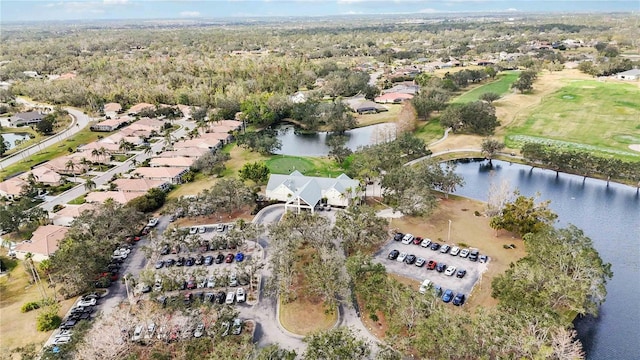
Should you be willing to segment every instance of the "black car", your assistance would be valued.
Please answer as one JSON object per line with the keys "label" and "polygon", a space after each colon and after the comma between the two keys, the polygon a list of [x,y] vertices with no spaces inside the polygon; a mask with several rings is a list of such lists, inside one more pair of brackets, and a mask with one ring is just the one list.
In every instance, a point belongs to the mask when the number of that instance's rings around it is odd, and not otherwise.
{"label": "black car", "polygon": [[226,293],[221,291],[222,292],[218,292],[215,297],[215,301],[219,304],[224,304],[224,303],[226,299]]}
{"label": "black car", "polygon": [[436,271],[440,272],[444,272],[446,270],[447,266],[446,264],[442,263],[438,263],[436,266]]}
{"label": "black car", "polygon": [[213,293],[206,293],[204,297],[204,302],[213,302],[215,298],[215,294]]}
{"label": "black car", "polygon": [[222,253],[220,253],[216,256],[215,261],[216,264],[220,264],[224,261],[225,257]]}
{"label": "black car", "polygon": [[414,263],[416,263],[415,262],[417,258],[415,255],[411,254],[407,256],[404,261],[405,261],[405,263],[410,265]]}
{"label": "black car", "polygon": [[175,265],[179,267],[183,266],[185,262],[185,258],[183,257],[179,257],[181,258],[178,258]]}
{"label": "black car", "polygon": [[403,240],[401,239],[405,236],[404,235],[403,233],[398,233],[394,234],[394,238],[393,236],[394,241],[398,241]]}
{"label": "black car", "polygon": [[461,293],[459,293],[454,297],[453,302],[453,304],[457,306],[460,306],[464,304],[465,299],[465,295]]}
{"label": "black car", "polygon": [[464,269],[459,269],[456,274],[456,277],[459,278],[463,278],[466,274],[466,270]]}
{"label": "black car", "polygon": [[170,267],[176,264],[176,261],[173,259],[167,259],[165,262],[165,266],[168,267]]}
{"label": "black car", "polygon": [[440,244],[435,242],[431,244],[430,249],[435,251],[439,249],[440,248]]}
{"label": "black car", "polygon": [[188,260],[187,258],[184,264],[189,267],[194,265],[195,263],[195,259],[193,257],[189,257]]}
{"label": "black car", "polygon": [[400,252],[399,251],[394,249],[388,255],[388,259],[392,260],[396,260],[399,255]]}
{"label": "black car", "polygon": [[166,255],[170,253],[170,249],[169,245],[164,245],[161,250],[160,253],[162,255]]}
{"label": "black car", "polygon": [[468,258],[469,260],[474,262],[478,260],[479,255],[479,251],[476,249],[474,249],[470,251]]}
{"label": "black car", "polygon": [[67,330],[72,328],[76,325],[78,321],[76,320],[68,320],[61,324],[59,328],[62,330]]}
{"label": "black car", "polygon": [[213,256],[209,255],[204,258],[204,265],[208,266],[212,264],[213,262]]}

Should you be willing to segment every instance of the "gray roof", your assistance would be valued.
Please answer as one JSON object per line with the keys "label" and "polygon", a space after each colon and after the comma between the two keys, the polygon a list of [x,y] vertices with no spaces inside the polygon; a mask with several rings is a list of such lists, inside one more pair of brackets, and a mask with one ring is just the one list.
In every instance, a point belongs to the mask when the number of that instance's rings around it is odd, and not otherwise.
{"label": "gray roof", "polygon": [[19,118],[25,121],[30,121],[42,119],[44,118],[44,115],[38,112],[34,111],[32,111],[28,112],[17,113],[13,116],[16,118]]}
{"label": "gray roof", "polygon": [[630,69],[632,70],[625,71],[617,74],[617,75],[628,76],[640,76],[640,69]]}
{"label": "gray roof", "polygon": [[315,177],[305,176],[296,170],[289,175],[277,174],[271,174],[266,189],[270,191],[274,190],[283,184],[292,191],[295,197],[299,197],[308,204],[312,206],[316,204],[321,200],[323,191],[334,189],[340,193],[344,193],[347,189],[351,189],[352,195],[356,195],[359,184],[359,180],[354,180],[343,174],[335,178]]}

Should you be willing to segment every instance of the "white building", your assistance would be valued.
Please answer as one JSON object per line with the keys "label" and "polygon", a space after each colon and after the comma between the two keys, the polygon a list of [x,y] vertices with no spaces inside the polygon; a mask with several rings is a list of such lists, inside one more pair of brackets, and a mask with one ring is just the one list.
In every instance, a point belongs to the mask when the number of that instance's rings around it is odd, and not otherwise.
{"label": "white building", "polygon": [[627,71],[626,71],[616,74],[616,78],[620,80],[635,81],[637,81],[640,77],[640,69],[632,69]]}
{"label": "white building", "polygon": [[349,206],[351,202],[360,198],[363,193],[360,187],[359,181],[351,179],[347,175],[343,174],[335,178],[313,177],[304,176],[299,171],[295,171],[289,175],[271,174],[266,189],[266,197],[271,200],[277,200],[285,203],[285,210],[289,208],[297,209],[297,213],[302,209],[309,209],[314,213],[315,206],[321,203],[325,203],[332,206],[344,207]]}

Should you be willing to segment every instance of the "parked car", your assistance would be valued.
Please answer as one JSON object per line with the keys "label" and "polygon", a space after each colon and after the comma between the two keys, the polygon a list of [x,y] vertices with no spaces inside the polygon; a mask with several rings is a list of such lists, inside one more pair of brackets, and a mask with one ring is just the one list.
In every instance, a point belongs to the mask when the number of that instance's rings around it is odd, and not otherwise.
{"label": "parked car", "polygon": [[207,281],[206,287],[209,288],[214,288],[216,284],[216,280],[215,277],[211,276],[210,276]]}
{"label": "parked car", "polygon": [[468,258],[470,261],[474,261],[474,262],[478,260],[479,255],[479,251],[477,249],[474,249],[470,250]]}
{"label": "parked car", "polygon": [[153,322],[152,322],[147,325],[146,334],[144,335],[144,339],[152,339],[154,334],[155,334],[156,324]]}
{"label": "parked car", "polygon": [[80,299],[80,300],[77,305],[80,306],[84,307],[87,306],[93,306],[97,304],[97,300],[92,298],[93,299],[85,299],[87,300]]}
{"label": "parked car", "polygon": [[420,257],[419,256],[416,260],[415,265],[418,267],[423,267],[425,265],[426,261],[424,258]]}
{"label": "parked car", "polygon": [[229,291],[226,296],[226,298],[225,303],[229,305],[233,304],[235,299],[235,294],[237,294],[233,291]]}
{"label": "parked car", "polygon": [[401,241],[404,236],[404,234],[399,232],[394,234],[393,239],[395,241]]}
{"label": "parked car", "polygon": [[434,294],[437,298],[438,297],[442,295],[442,290],[441,286],[437,285],[435,285],[433,289]]}
{"label": "parked car", "polygon": [[398,256],[396,260],[399,262],[404,262],[404,261],[408,254],[405,252],[401,252]]}
{"label": "parked car", "polygon": [[222,335],[223,337],[228,335],[230,330],[231,324],[227,321],[225,321],[221,323]]}
{"label": "parked car", "polygon": [[52,342],[53,345],[60,345],[69,343],[72,340],[70,335],[67,335],[63,336],[56,336]]}
{"label": "parked car", "polygon": [[161,278],[157,278],[155,281],[153,288],[154,291],[158,292],[162,290],[162,280]]}
{"label": "parked car", "polygon": [[459,254],[460,257],[465,258],[469,255],[469,250],[465,248],[466,249],[462,249]]}
{"label": "parked car", "polygon": [[236,300],[238,303],[245,302],[246,300],[246,294],[244,288],[240,287],[236,290]]}
{"label": "parked car", "polygon": [[156,218],[151,218],[148,222],[146,226],[149,227],[155,227],[158,223],[158,219]]}
{"label": "parked car", "polygon": [[222,291],[221,291],[216,294],[215,299],[218,304],[223,304],[225,301],[226,297],[226,293]]}
{"label": "parked car", "polygon": [[220,232],[224,232],[226,226],[224,225],[226,224],[218,224],[217,227],[217,231]]}
{"label": "parked car", "polygon": [[204,330],[205,330],[204,324],[200,323],[199,323],[196,328],[193,334],[193,335],[195,338],[199,338],[204,334]]}
{"label": "parked car", "polygon": [[213,293],[205,293],[204,298],[204,302],[209,302],[213,303],[215,298],[215,294]]}
{"label": "parked car", "polygon": [[438,263],[436,266],[435,270],[439,272],[444,272],[446,270],[447,266],[446,264],[442,263]]}
{"label": "parked car", "polygon": [[413,241],[414,237],[413,235],[408,233],[407,235],[406,233],[402,239],[401,243],[407,245],[409,244]]}
{"label": "parked car", "polygon": [[434,270],[436,268],[437,264],[437,262],[433,260],[429,260],[427,264],[427,269],[430,270]]}
{"label": "parked car", "polygon": [[206,230],[205,226],[199,226],[197,230],[199,234],[205,233],[206,231]]}
{"label": "parked car", "polygon": [[480,263],[486,263],[488,260],[488,256],[486,255],[480,255],[479,260]]}
{"label": "parked car", "polygon": [[225,257],[222,253],[219,253],[215,258],[215,262],[216,264],[220,264],[224,261]]}
{"label": "parked car", "polygon": [[436,251],[440,248],[440,244],[438,243],[433,242],[432,244],[431,242],[430,248],[431,250]]}
{"label": "parked car", "polygon": [[452,276],[456,271],[457,270],[455,266],[449,266],[444,273],[448,276]]}
{"label": "parked car", "polygon": [[193,289],[195,289],[197,286],[195,278],[192,277],[188,279],[186,288],[190,290]]}
{"label": "parked car", "polygon": [[412,254],[409,254],[405,259],[405,263],[409,265],[414,264],[416,260],[416,256]]}
{"label": "parked car", "polygon": [[213,256],[209,255],[204,258],[204,264],[205,266],[209,266],[213,264]]}
{"label": "parked car", "polygon": [[398,250],[394,249],[388,255],[388,259],[393,260],[397,259],[400,253]]}
{"label": "parked car", "polygon": [[424,238],[421,243],[420,246],[424,248],[426,248],[430,247],[431,243],[432,243],[431,239],[425,238]]}
{"label": "parked car", "polygon": [[139,341],[142,339],[144,327],[142,324],[135,326],[135,328],[133,334],[131,338],[132,341]]}
{"label": "parked car", "polygon": [[464,269],[458,269],[457,274],[456,272],[456,277],[459,278],[463,278],[466,274],[466,270]]}
{"label": "parked car", "polygon": [[234,287],[238,285],[237,278],[237,274],[235,273],[231,273],[229,276],[229,286]]}
{"label": "parked car", "polygon": [[166,263],[162,260],[160,260],[155,263],[155,269],[161,269],[165,264]]}
{"label": "parked car", "polygon": [[59,327],[62,330],[67,330],[71,329],[77,324],[78,320],[76,320],[70,319],[61,324]]}
{"label": "parked car", "polygon": [[449,253],[453,256],[457,256],[459,254],[460,250],[461,249],[457,246],[453,246],[450,251]]}
{"label": "parked car", "polygon": [[415,237],[412,242],[415,245],[420,245],[422,243],[423,239],[422,237]]}
{"label": "parked car", "polygon": [[453,296],[453,291],[449,289],[447,289],[444,293],[442,297],[443,302],[447,303],[451,301],[454,295]]}
{"label": "parked car", "polygon": [[195,263],[195,258],[191,257],[190,257],[188,258],[187,258],[184,264],[184,265],[189,267],[194,265]]}
{"label": "parked car", "polygon": [[427,289],[431,286],[432,282],[428,279],[425,279],[422,283],[419,288],[419,293],[424,294],[426,293]]}
{"label": "parked car", "polygon": [[459,293],[454,297],[453,301],[453,305],[458,306],[460,306],[464,304],[465,299],[465,295],[461,293]]}
{"label": "parked car", "polygon": [[234,335],[240,335],[242,331],[242,327],[243,323],[241,319],[236,318],[233,323],[231,333]]}
{"label": "parked car", "polygon": [[443,253],[447,253],[451,248],[452,247],[446,244],[445,244],[440,248],[440,252]]}
{"label": "parked car", "polygon": [[177,259],[175,265],[179,267],[183,266],[185,262],[185,258],[183,257],[181,257]]}
{"label": "parked car", "polygon": [[170,252],[170,246],[168,245],[163,245],[163,247],[161,249],[160,254],[163,255],[168,255]]}
{"label": "parked car", "polygon": [[231,253],[230,253],[226,256],[225,261],[227,263],[232,263],[234,259],[234,255]]}
{"label": "parked car", "polygon": [[193,298],[193,295],[190,293],[185,293],[184,295],[183,302],[187,305],[188,305],[192,302]]}
{"label": "parked car", "polygon": [[147,293],[152,291],[151,286],[150,286],[145,283],[142,282],[137,284],[134,290],[134,293]]}
{"label": "parked car", "polygon": [[240,252],[236,254],[235,259],[236,262],[242,262],[244,259],[244,254],[241,252]]}
{"label": "parked car", "polygon": [[189,230],[189,234],[191,234],[192,235],[197,233],[198,231],[198,227],[196,226],[191,226]]}

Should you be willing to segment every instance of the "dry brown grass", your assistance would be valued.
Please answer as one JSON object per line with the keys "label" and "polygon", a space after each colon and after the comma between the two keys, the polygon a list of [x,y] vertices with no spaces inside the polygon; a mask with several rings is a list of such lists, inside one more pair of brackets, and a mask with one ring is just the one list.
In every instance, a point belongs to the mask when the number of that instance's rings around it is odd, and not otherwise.
{"label": "dry brown grass", "polygon": [[[29,284],[29,278],[21,262],[17,267],[12,270],[10,276],[5,276],[0,279],[0,352],[5,355],[10,354],[12,350],[33,343],[40,347],[48,339],[52,332],[38,332],[36,329],[36,318],[41,310],[35,310],[25,313],[20,312],[22,305],[28,302],[40,300],[41,296],[37,287]],[[70,299],[61,302],[59,315],[63,317],[73,304],[76,299]],[[46,281],[44,285],[49,296],[53,296],[53,288],[48,288],[48,283]]]}
{"label": "dry brown grass", "polygon": [[388,110],[388,111],[376,113],[377,114],[359,114],[355,113],[354,116],[357,121],[357,126],[362,127],[382,123],[395,122],[402,109],[402,105],[396,104],[386,104],[385,106]]}

